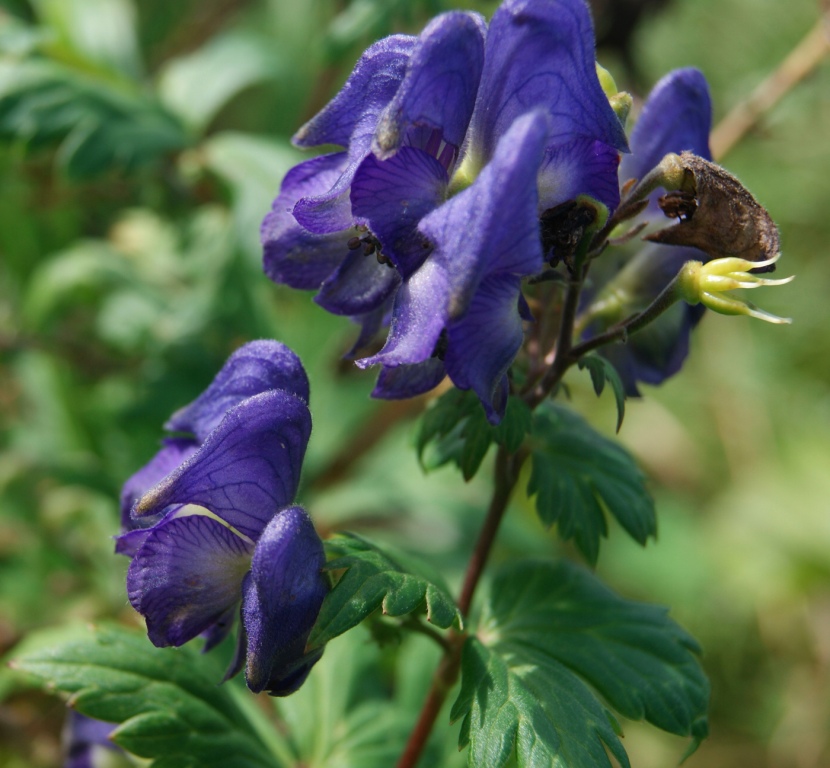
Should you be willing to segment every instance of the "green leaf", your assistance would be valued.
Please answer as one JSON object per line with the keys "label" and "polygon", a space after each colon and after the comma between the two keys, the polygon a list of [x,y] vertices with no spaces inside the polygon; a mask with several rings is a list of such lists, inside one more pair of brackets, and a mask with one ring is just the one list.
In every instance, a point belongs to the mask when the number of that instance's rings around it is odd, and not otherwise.
{"label": "green leaf", "polygon": [[416,442],[419,459],[425,470],[433,469],[450,462],[454,463],[461,469],[465,480],[469,481],[476,473],[488,450],[491,440],[491,428],[475,393],[453,388],[434,401],[422,417],[420,429]]}
{"label": "green leaf", "polygon": [[580,359],[578,363],[579,369],[587,368],[591,377],[593,387],[597,396],[602,395],[606,382],[610,383],[614,393],[617,409],[617,420],[616,429],[618,433],[622,425],[625,413],[625,401],[626,397],[624,385],[616,369],[610,361],[600,355],[589,355]]}
{"label": "green leaf", "polygon": [[509,452],[514,453],[518,450],[531,426],[531,413],[527,405],[517,397],[509,397],[505,415],[500,424],[495,427],[490,424],[478,399],[474,392],[452,389],[437,399],[423,415],[420,429],[416,442],[417,451],[423,467],[428,471],[452,461],[461,469],[464,479],[468,481],[476,474],[492,442],[505,446]]}
{"label": "green leaf", "polygon": [[502,768],[515,750],[519,768],[558,765],[568,768],[611,768],[604,747],[624,766],[630,765],[619,738],[620,728],[613,714],[604,707],[603,700],[626,718],[647,721],[667,731],[699,741],[707,735],[708,683],[695,655],[699,650],[695,641],[668,617],[665,609],[620,598],[584,569],[565,561],[517,563],[497,574],[479,631],[465,643],[462,661],[462,686],[452,711],[453,720],[463,717],[459,746],[470,746],[468,764],[480,768]]}
{"label": "green leaf", "polygon": [[499,425],[493,428],[493,438],[498,444],[502,445],[511,453],[516,453],[522,444],[526,435],[531,431],[532,423],[532,412],[527,404],[519,398],[511,396],[508,400],[505,416]]}
{"label": "green leaf", "polygon": [[219,35],[193,53],[173,60],[166,64],[159,78],[159,96],[168,109],[179,116],[187,125],[200,132],[204,131],[211,121],[227,102],[242,90],[273,77],[281,70],[279,52],[270,39],[250,32],[237,30]]}
{"label": "green leaf", "polygon": [[189,141],[180,124],[153,99],[136,90],[99,78],[79,73],[64,65],[43,60],[0,63],[0,137],[25,142],[30,149],[58,145],[58,160],[72,179],[88,178],[112,168],[118,168],[128,172],[157,159],[166,153],[184,148]]}
{"label": "green leaf", "polygon": [[545,404],[535,413],[533,427],[532,469],[527,488],[528,495],[535,495],[536,510],[545,526],[557,525],[559,535],[566,540],[572,539],[590,563],[595,563],[598,556],[600,539],[607,535],[606,511],[613,515],[622,526],[637,542],[644,545],[649,537],[656,535],[656,517],[653,501],[645,486],[645,477],[629,453],[619,445],[596,432],[585,420],[568,409],[552,404]]}
{"label": "green leaf", "polygon": [[160,649],[153,647],[144,635],[118,628],[98,628],[48,648],[25,653],[13,662],[14,667],[43,680],[49,688],[71,695],[71,705],[90,717],[120,724],[113,736],[114,742],[138,756],[157,760],[150,765],[213,766],[228,768],[272,768],[278,763],[265,746],[244,710],[235,699],[229,686],[218,686],[222,674],[213,661],[189,649]]}
{"label": "green leaf", "polygon": [[325,600],[308,642],[309,648],[317,648],[354,627],[380,607],[384,614],[394,617],[403,616],[418,611],[425,611],[427,620],[434,625],[443,629],[455,626],[460,629],[462,624],[461,614],[439,576],[426,564],[388,546],[381,548],[366,540],[353,534],[342,534],[325,542],[327,550],[338,556],[327,564],[327,571],[346,570]]}
{"label": "green leaf", "polygon": [[274,700],[285,721],[295,757],[290,766],[315,766],[319,768],[388,768],[397,762],[417,714],[389,697],[388,656],[382,658],[380,649],[368,640],[367,632],[360,628],[327,647],[324,655],[300,690],[289,698]]}

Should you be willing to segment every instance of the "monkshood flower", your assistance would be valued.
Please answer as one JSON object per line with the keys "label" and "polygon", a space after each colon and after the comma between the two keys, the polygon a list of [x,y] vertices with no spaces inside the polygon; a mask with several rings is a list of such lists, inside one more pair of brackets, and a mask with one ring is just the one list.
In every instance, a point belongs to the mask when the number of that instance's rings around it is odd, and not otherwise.
{"label": "monkshood flower", "polygon": [[308,405],[308,380],[297,355],[278,342],[258,340],[235,351],[206,391],[194,402],[174,414],[164,427],[178,436],[166,439],[160,452],[126,483],[122,499],[125,533],[117,539],[117,550],[132,557],[127,578],[129,602],[145,617],[150,640],[157,646],[178,646],[203,634],[207,651],[229,634],[236,613],[242,613],[237,652],[227,676],[235,675],[244,664],[250,690],[285,696],[300,687],[322,652],[305,655],[305,643],[329,587],[321,571],[325,560],[322,544],[305,510],[293,504],[311,426]]}
{"label": "monkshood flower", "polygon": [[[552,256],[542,223],[546,213],[583,194],[613,210],[619,200],[617,176],[618,150],[628,149],[623,129],[600,85],[595,65],[593,27],[583,0],[507,1],[497,10],[488,29],[483,70],[462,164],[446,189],[442,177],[399,152],[393,168],[378,158],[368,161],[375,170],[376,199],[419,199],[419,209],[426,212],[416,229],[429,245],[431,253],[405,280],[395,297],[389,336],[383,350],[357,365],[383,365],[374,394],[380,397],[409,397],[432,388],[447,374],[458,388],[475,390],[491,422],[497,423],[503,415],[508,393],[507,372],[523,342],[522,321],[531,319],[520,290],[522,278],[537,274]],[[375,211],[365,216],[374,229],[386,215],[379,202]],[[444,203],[442,197],[459,189]]]}
{"label": "monkshood flower", "polygon": [[[342,152],[321,156],[300,164],[287,174],[272,210],[263,223],[264,269],[269,278],[296,288],[317,290],[316,302],[328,311],[357,318],[366,327],[357,347],[379,328],[402,277],[408,275],[428,255],[422,238],[415,235],[415,226],[425,210],[415,188],[405,199],[390,198],[372,178],[377,171],[367,160],[397,152],[443,180],[444,187],[455,165],[473,108],[483,61],[484,22],[477,14],[447,13],[432,22],[418,38],[398,35],[380,40],[364,53],[340,93],[293,138],[301,148],[333,143],[344,147]],[[434,206],[432,194],[427,205]]]}
{"label": "monkshood flower", "polygon": [[[686,68],[673,71],[660,80],[649,96],[630,137],[631,154],[624,157],[620,166],[620,181],[643,178],[658,165],[666,154],[690,151],[707,160],[711,159],[709,144],[712,110],[708,86],[702,73],[695,69]],[[585,296],[595,300],[582,321],[592,320],[591,332],[599,331],[645,309],[669,284],[688,260],[706,261],[711,257],[696,248],[647,244],[616,274],[610,260],[598,260],[591,272],[594,289]],[[656,385],[678,372],[688,353],[691,332],[700,320],[704,311],[704,306],[678,303],[644,329],[631,336],[625,344],[604,348],[602,352],[617,368],[629,395],[639,395],[638,382]],[[652,220],[664,218],[655,195],[644,215]]]}
{"label": "monkshood flower", "polygon": [[131,764],[123,751],[112,742],[109,737],[117,725],[88,717],[74,710],[69,710],[65,724],[62,738],[65,756],[64,768],[126,768]]}

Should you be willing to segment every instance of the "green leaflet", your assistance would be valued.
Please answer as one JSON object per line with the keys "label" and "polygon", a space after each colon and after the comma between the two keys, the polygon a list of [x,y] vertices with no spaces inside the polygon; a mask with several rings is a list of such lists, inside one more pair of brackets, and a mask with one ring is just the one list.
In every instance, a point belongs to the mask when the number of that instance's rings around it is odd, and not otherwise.
{"label": "green leaflet", "polygon": [[590,374],[595,394],[599,397],[603,392],[606,382],[610,383],[614,394],[617,410],[617,420],[616,429],[618,433],[622,425],[625,413],[625,402],[626,396],[623,383],[616,369],[610,361],[599,355],[589,355],[580,359],[578,363],[579,370],[587,368]]}
{"label": "green leaflet", "polygon": [[511,454],[519,449],[531,427],[531,413],[527,405],[517,397],[509,397],[505,415],[501,423],[495,427],[489,424],[475,392],[452,389],[436,400],[423,416],[416,443],[419,459],[426,470],[433,469],[452,461],[461,469],[464,479],[468,481],[476,474],[492,442],[504,446]]}
{"label": "green leaflet", "polygon": [[396,617],[423,610],[429,622],[440,628],[461,627],[461,615],[439,576],[431,572],[429,566],[387,546],[383,549],[354,534],[342,534],[325,542],[328,551],[340,556],[326,564],[329,571],[346,569],[334,588],[326,598],[308,642],[310,648],[320,647],[330,640],[354,627],[381,606],[385,614]]}
{"label": "green leaflet", "polygon": [[599,434],[580,416],[565,408],[547,403],[534,414],[531,475],[527,487],[528,494],[536,496],[536,509],[543,523],[549,526],[557,524],[559,535],[566,540],[572,539],[589,562],[595,563],[598,556],[600,539],[607,535],[606,511],[613,515],[626,531],[643,546],[649,537],[656,535],[656,518],[653,500],[646,489],[644,476],[633,459],[621,446]]}
{"label": "green leaflet", "polygon": [[646,720],[674,734],[691,736],[696,743],[706,736],[709,686],[695,655],[699,648],[693,639],[667,616],[665,609],[619,598],[588,572],[571,563],[525,562],[506,568],[496,577],[478,636],[467,641],[462,661],[462,688],[452,710],[453,719],[463,718],[459,746],[469,746],[468,764],[480,768],[502,768],[514,750],[521,768],[557,765],[563,768],[611,768],[603,743],[623,766],[630,765],[618,737],[619,727],[593,690],[625,718]]}
{"label": "green leaflet", "polygon": [[112,737],[117,744],[141,757],[153,759],[152,766],[215,766],[219,768],[274,768],[280,764],[268,750],[228,686],[218,686],[222,674],[212,660],[189,649],[157,649],[142,634],[114,628],[98,628],[47,648],[26,652],[13,662],[14,667],[40,678],[49,687],[71,696],[72,707],[91,717],[121,724]]}

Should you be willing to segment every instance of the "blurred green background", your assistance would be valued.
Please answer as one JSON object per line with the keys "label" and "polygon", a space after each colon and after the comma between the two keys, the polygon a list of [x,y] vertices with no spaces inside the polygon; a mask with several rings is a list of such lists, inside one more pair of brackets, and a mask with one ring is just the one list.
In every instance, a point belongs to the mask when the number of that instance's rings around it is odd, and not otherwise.
{"label": "blurred green background", "polygon": [[[286,170],[302,156],[288,142],[293,131],[332,96],[367,43],[392,31],[418,31],[432,14],[460,5],[490,14],[496,3],[408,0],[0,0],[0,654],[37,629],[105,618],[139,626],[123,590],[127,560],[112,555],[120,485],[154,453],[167,415],[202,391],[231,350],[250,338],[277,337],[298,351],[310,372],[314,426],[301,496],[323,532],[340,527],[369,531],[419,550],[457,577],[489,496],[486,474],[467,486],[451,468],[423,476],[412,453],[412,407],[369,401],[373,377],[339,360],[355,330],[312,304],[309,296],[273,286],[261,273],[258,228]],[[643,550],[615,529],[600,555],[599,573],[623,594],[664,604],[701,642],[712,685],[712,736],[686,764],[695,767],[821,768],[830,764],[830,347],[826,309],[830,278],[826,262],[830,228],[830,66],[826,60],[779,103],[723,161],[768,208],[783,233],[779,273],[799,276],[793,284],[757,297],[764,308],[795,320],[791,328],[707,315],[682,375],[630,404],[620,437],[647,467],[658,502],[660,539]],[[821,11],[816,0],[596,0],[599,58],[623,87],[640,97],[670,68],[694,64],[712,83],[716,121],[760,83],[814,26]],[[0,764],[15,768],[59,765],[63,704],[0,676]],[[528,502],[515,499],[495,560],[517,552],[562,550],[554,535],[541,532]],[[637,768],[674,765],[685,748],[681,740],[629,722],[625,744]],[[595,401],[584,372],[568,377],[573,401],[602,429],[613,432],[611,395]],[[397,682],[417,712],[423,683],[411,669]],[[351,462],[362,439],[380,439],[380,449]]]}

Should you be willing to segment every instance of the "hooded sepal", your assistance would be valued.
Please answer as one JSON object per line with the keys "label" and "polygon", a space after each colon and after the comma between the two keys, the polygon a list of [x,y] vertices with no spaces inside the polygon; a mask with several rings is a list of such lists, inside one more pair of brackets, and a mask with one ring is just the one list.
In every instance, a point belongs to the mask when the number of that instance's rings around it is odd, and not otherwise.
{"label": "hooded sepal", "polygon": [[322,649],[310,655],[305,654],[306,642],[330,586],[322,572],[325,561],[323,546],[308,516],[301,507],[294,506],[283,510],[270,521],[257,544],[250,573],[243,586],[242,620],[247,638],[246,680],[249,688],[255,692],[266,691],[272,695],[284,696],[294,692],[304,681],[311,667],[322,656]]}

